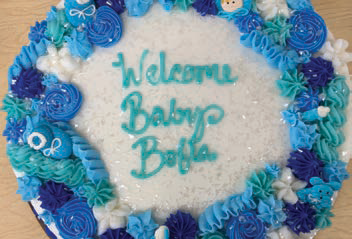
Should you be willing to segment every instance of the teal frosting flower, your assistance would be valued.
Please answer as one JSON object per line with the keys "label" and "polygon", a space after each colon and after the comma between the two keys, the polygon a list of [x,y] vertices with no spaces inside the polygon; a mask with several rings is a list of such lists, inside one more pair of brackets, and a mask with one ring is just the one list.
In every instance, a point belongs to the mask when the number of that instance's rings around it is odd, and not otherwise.
{"label": "teal frosting flower", "polygon": [[331,222],[330,218],[333,217],[334,217],[334,215],[330,210],[329,208],[325,208],[323,209],[317,210],[316,219],[316,228],[323,229],[331,226],[332,223]]}
{"label": "teal frosting flower", "polygon": [[47,22],[47,29],[45,32],[46,37],[51,40],[54,44],[56,48],[60,48],[63,46],[64,42],[64,36],[70,35],[71,32],[73,28],[71,24],[69,22],[66,16],[64,8],[60,10],[57,10],[56,13],[55,17],[50,18]]}
{"label": "teal frosting flower", "polygon": [[287,18],[281,15],[277,15],[273,20],[265,22],[263,32],[269,35],[274,42],[280,45],[285,47],[286,45],[286,40],[291,37],[290,36],[290,30],[293,26],[292,24],[288,23]]}
{"label": "teal frosting flower", "polygon": [[127,229],[126,231],[136,239],[148,239],[153,238],[155,230],[159,227],[158,224],[156,224],[152,218],[151,211],[151,210],[146,211],[146,212],[138,214],[133,214],[128,217],[128,222]]}
{"label": "teal frosting flower", "polygon": [[115,198],[112,185],[106,180],[100,180],[97,184],[91,183],[93,182],[87,183],[82,186],[77,190],[76,191],[81,196],[86,198],[87,200],[88,205],[92,208],[94,206],[98,207],[103,206],[109,201]]}
{"label": "teal frosting flower", "polygon": [[274,180],[274,179],[270,174],[263,170],[261,170],[261,171],[253,173],[246,183],[248,187],[252,187],[253,192],[253,196],[258,199],[262,199],[263,200],[268,198],[274,193],[274,189],[272,188],[272,184]]}
{"label": "teal frosting flower", "polygon": [[184,11],[184,12],[188,10],[189,7],[193,4],[194,0],[174,0],[174,4],[179,10]]}
{"label": "teal frosting flower", "polygon": [[265,222],[269,224],[275,229],[276,229],[282,226],[282,224],[286,219],[286,215],[283,211],[284,203],[280,200],[275,200],[274,196],[271,195],[268,199],[262,200],[259,201],[258,208],[258,213],[260,214],[257,216]]}
{"label": "teal frosting flower", "polygon": [[277,80],[276,84],[281,93],[280,94],[281,96],[289,98],[290,100],[294,100],[297,95],[303,91],[308,90],[305,86],[304,74],[302,73],[298,73],[297,69],[296,69],[292,71],[285,71],[280,80]]}
{"label": "teal frosting flower", "polygon": [[205,234],[202,238],[201,236],[201,239],[225,239],[229,238],[222,233],[218,231],[215,231],[217,232]]}
{"label": "teal frosting flower", "polygon": [[20,120],[24,119],[26,116],[31,114],[30,110],[30,104],[28,101],[19,99],[15,97],[8,94],[4,97],[3,101],[3,105],[1,109],[6,112],[7,112],[7,119],[14,118],[12,119]]}
{"label": "teal frosting flower", "polygon": [[23,176],[25,177],[21,177],[17,178],[18,185],[18,189],[16,192],[17,194],[21,194],[22,196],[22,200],[25,201],[29,201],[39,196],[39,189],[42,183],[41,182],[37,177],[27,176]]}

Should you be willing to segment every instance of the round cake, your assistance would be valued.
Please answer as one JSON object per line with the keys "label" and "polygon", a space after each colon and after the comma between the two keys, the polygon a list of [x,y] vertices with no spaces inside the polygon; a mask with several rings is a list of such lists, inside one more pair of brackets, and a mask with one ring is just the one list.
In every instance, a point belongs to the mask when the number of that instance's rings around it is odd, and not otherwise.
{"label": "round cake", "polygon": [[8,71],[8,94],[4,97],[2,109],[7,112],[7,123],[3,135],[7,137],[7,154],[16,175],[22,200],[30,203],[38,217],[45,225],[48,235],[53,238],[150,239],[221,239],[265,239],[313,238],[318,231],[331,225],[331,208],[344,180],[349,178],[346,166],[351,156],[352,142],[349,103],[349,75],[347,63],[352,60],[352,54],[346,52],[348,43],[341,39],[336,40],[309,0],[158,0],[65,0],[50,9],[45,20],[34,23],[28,35],[30,43],[23,47]]}

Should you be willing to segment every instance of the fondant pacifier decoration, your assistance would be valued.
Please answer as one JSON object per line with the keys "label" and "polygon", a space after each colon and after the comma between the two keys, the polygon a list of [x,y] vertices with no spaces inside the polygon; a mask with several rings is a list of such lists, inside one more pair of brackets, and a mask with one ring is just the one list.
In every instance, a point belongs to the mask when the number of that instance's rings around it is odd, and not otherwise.
{"label": "fondant pacifier decoration", "polygon": [[92,20],[96,12],[96,8],[95,5],[94,0],[65,0],[65,10],[66,16],[70,23],[75,27],[77,27],[82,24],[86,24],[88,22]]}
{"label": "fondant pacifier decoration", "polygon": [[72,149],[73,145],[70,136],[60,129],[55,127],[48,124],[42,124],[34,128],[32,133],[28,136],[27,141],[30,147],[36,150],[40,150],[45,156],[50,157],[56,159],[62,159],[69,158],[72,153]]}
{"label": "fondant pacifier decoration", "polygon": [[252,0],[216,0],[216,3],[219,11],[218,16],[231,20],[237,16],[244,16],[248,14],[251,8],[252,2]]}

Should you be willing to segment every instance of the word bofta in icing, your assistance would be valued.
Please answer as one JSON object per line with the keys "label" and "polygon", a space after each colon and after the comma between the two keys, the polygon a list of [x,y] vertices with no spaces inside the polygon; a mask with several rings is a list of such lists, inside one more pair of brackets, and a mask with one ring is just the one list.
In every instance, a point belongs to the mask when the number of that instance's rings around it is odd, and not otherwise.
{"label": "word bofta in icing", "polygon": [[219,64],[205,65],[197,65],[185,64],[187,65],[176,64],[172,65],[168,74],[166,71],[166,56],[165,52],[160,52],[159,57],[160,60],[159,65],[153,64],[147,67],[145,73],[144,63],[149,52],[149,50],[144,50],[141,56],[139,64],[139,77],[137,77],[133,68],[126,68],[123,53],[118,53],[117,57],[117,61],[112,64],[114,68],[120,68],[122,73],[122,80],[123,88],[128,89],[133,83],[136,87],[140,85],[145,77],[148,83],[154,86],[162,84],[176,83],[179,84],[192,84],[190,83],[202,84],[205,79],[214,80],[218,85],[233,84],[238,80],[238,76],[231,77],[231,69],[228,63],[221,66],[222,77],[220,77],[220,68]]}
{"label": "word bofta in icing", "polygon": [[[181,138],[178,145],[177,150],[168,150],[165,152],[158,150],[158,141],[156,137],[152,136],[146,136],[139,139],[132,145],[132,149],[136,149],[140,146],[141,154],[141,167],[140,171],[132,170],[132,176],[143,179],[153,176],[161,170],[164,166],[173,167],[177,166],[180,174],[186,174],[188,171],[192,162],[214,161],[217,157],[217,153],[209,153],[208,145],[202,144],[197,153],[196,144],[202,141],[204,134],[206,125],[215,125],[221,122],[225,114],[223,108],[215,104],[210,104],[203,109],[198,106],[193,110],[189,108],[184,109],[176,106],[177,101],[174,97],[170,101],[170,108],[168,116],[160,106],[154,106],[150,115],[146,110],[142,108],[143,98],[141,93],[134,91],[124,98],[121,105],[121,110],[124,112],[129,111],[129,123],[123,122],[121,126],[126,133],[134,135],[139,135],[145,133],[150,126],[157,127],[165,127],[173,125],[179,125],[186,123],[193,128],[193,133],[190,139]],[[148,159],[156,155],[160,155],[160,162],[159,166],[150,172],[146,172],[147,164]],[[189,157],[184,155],[184,150],[185,144],[189,144]],[[137,126],[136,122],[143,122],[142,125]]]}

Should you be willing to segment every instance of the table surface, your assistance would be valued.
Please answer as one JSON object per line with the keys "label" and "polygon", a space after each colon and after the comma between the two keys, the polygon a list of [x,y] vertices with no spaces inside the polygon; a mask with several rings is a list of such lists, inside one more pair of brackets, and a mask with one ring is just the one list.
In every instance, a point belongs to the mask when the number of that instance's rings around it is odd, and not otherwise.
{"label": "table surface", "polygon": [[[0,85],[0,99],[4,96],[7,91],[7,70],[21,46],[27,44],[27,36],[30,26],[36,21],[44,18],[51,5],[55,5],[58,1],[52,0],[0,0]],[[38,239],[47,238],[28,205],[21,201],[20,195],[15,194],[17,187],[17,183],[5,154],[5,139],[0,136],[0,206],[1,210],[0,225],[0,238],[19,239]],[[316,9],[323,17],[334,34],[336,38],[342,38],[352,42],[352,0],[312,0]],[[351,238],[352,230],[352,226],[348,226],[352,220],[352,180],[345,182],[333,210],[335,217],[332,221],[334,226],[320,233],[317,238],[322,239],[344,239]],[[0,112],[0,132],[5,128],[5,114]],[[352,173],[352,163],[348,168],[349,172]]]}

